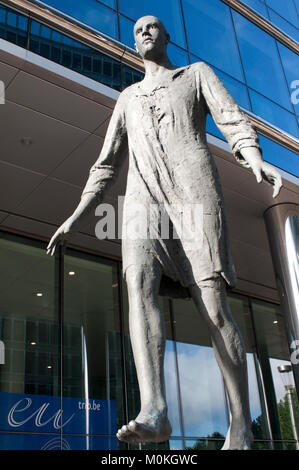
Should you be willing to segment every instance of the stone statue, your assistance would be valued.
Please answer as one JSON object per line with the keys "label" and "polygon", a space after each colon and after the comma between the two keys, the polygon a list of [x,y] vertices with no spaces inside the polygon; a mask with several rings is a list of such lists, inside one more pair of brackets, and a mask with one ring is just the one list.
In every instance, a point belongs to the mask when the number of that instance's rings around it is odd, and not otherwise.
{"label": "stone statue", "polygon": [[242,165],[252,170],[259,183],[263,178],[273,185],[273,198],[278,194],[281,186],[281,177],[273,167],[262,160],[258,137],[249,120],[239,108],[211,68],[203,62],[177,68],[170,61],[167,55],[168,33],[160,20],[152,16],[139,18],[134,27],[136,48],[144,62],[145,76],[143,80],[130,86],[121,93],[115,107],[100,156],[90,171],[90,175],[77,208],[55,233],[48,245],[48,253],[54,254],[57,245],[66,242],[82,221],[103,200],[107,188],[116,176],[123,161],[129,151],[129,167],[123,213],[123,228],[129,223],[133,205],[142,203],[146,207],[163,206],[176,232],[181,212],[177,208],[187,203],[202,205],[202,240],[201,247],[177,237],[164,238],[158,235],[139,239],[122,238],[123,273],[128,287],[130,335],[140,390],[141,410],[137,417],[119,430],[117,434],[118,439],[130,443],[161,442],[168,440],[171,433],[171,426],[167,417],[163,364],[164,360],[165,336],[163,317],[157,302],[162,275],[188,289],[200,314],[207,323],[218,363],[223,375],[228,394],[231,414],[230,424],[223,449],[250,449],[252,440],[248,390],[246,355],[243,342],[227,303],[226,286],[235,286],[236,278],[230,250],[221,186],[215,163],[207,145],[205,126],[207,113],[211,114],[216,124],[227,140],[237,161]]}

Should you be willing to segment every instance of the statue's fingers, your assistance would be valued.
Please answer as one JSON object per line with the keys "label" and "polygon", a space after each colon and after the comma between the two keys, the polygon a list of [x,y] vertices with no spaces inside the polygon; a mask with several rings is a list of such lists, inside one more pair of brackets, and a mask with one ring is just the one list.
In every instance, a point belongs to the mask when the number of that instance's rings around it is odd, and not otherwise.
{"label": "statue's fingers", "polygon": [[261,168],[253,166],[252,170],[255,176],[258,183],[260,183],[262,180],[262,175]]}
{"label": "statue's fingers", "polygon": [[275,198],[279,193],[282,185],[282,181],[280,175],[274,179],[273,198]]}

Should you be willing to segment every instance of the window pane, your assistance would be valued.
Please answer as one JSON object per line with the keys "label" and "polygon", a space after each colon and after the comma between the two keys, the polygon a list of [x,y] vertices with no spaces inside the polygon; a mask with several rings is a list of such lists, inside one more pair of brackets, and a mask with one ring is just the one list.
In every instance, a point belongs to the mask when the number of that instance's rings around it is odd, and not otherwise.
{"label": "window pane", "polygon": [[299,26],[298,17],[293,1],[294,0],[284,0],[283,2],[280,0],[266,0],[267,5],[296,26],[298,27]]}
{"label": "window pane", "polygon": [[241,65],[234,34],[229,7],[218,0],[212,0],[206,2],[195,0],[183,0],[183,9],[185,18],[188,40],[190,51],[199,57],[242,81],[244,80]]}
{"label": "window pane", "polygon": [[243,64],[248,85],[252,88],[288,109],[292,111],[289,93],[281,65],[275,42],[273,38],[239,14],[233,11],[233,16],[236,28]]}
{"label": "window pane", "polygon": [[124,43],[130,47],[135,50],[134,42],[135,44],[133,30],[134,26],[134,22],[120,15],[119,19],[120,21],[120,39],[122,43]]}
{"label": "window pane", "polygon": [[236,322],[241,332],[245,344],[248,374],[249,396],[250,407],[252,422],[252,430],[255,439],[269,439],[270,437],[269,431],[267,425],[265,406],[263,399],[263,394],[261,382],[261,379],[258,374],[257,359],[257,354],[255,342],[251,315],[247,298],[233,294],[230,294],[228,298],[231,311]]}
{"label": "window pane", "polygon": [[270,101],[266,98],[255,92],[251,90],[249,90],[252,105],[252,109],[254,113],[283,130],[294,136],[298,138],[299,136],[299,130],[295,116],[290,113],[282,108],[278,105]]}
{"label": "window pane", "polygon": [[[287,409],[287,394],[283,382],[282,374],[279,373],[277,366],[290,365],[289,357],[290,357],[285,329],[284,320],[278,306],[269,304],[265,302],[254,300],[252,304],[259,355],[261,367],[264,378],[264,382],[273,434],[274,439],[292,439],[291,430],[287,434],[286,427],[287,423],[290,424],[290,415],[286,413]],[[292,372],[290,379],[293,382]]]}
{"label": "window pane", "polygon": [[268,20],[267,9],[264,3],[263,3],[259,0],[241,0],[242,2],[243,3],[253,10],[255,10],[259,15],[264,16]]}
{"label": "window pane", "polygon": [[124,415],[124,397],[120,330],[116,263],[103,261],[81,255],[71,256],[70,254],[65,257],[65,272],[64,287],[65,291],[64,314],[63,384],[63,404],[64,416],[70,417],[75,413],[74,418],[62,428],[65,433],[75,433],[98,434],[115,436],[119,425],[123,425]]}
{"label": "window pane", "polygon": [[84,2],[75,2],[72,0],[47,0],[46,3],[80,21],[114,38],[118,38],[117,21],[117,14],[99,3],[95,0],[84,0]]}
{"label": "window pane", "polygon": [[251,109],[250,106],[247,89],[244,85],[218,70],[214,69],[215,72],[218,76],[229,92],[238,104],[238,105],[243,107],[249,110]]}
{"label": "window pane", "polygon": [[175,65],[179,67],[184,66],[189,64],[189,60],[187,52],[174,45],[170,43],[167,49],[169,58],[171,62]]}
{"label": "window pane", "polygon": [[[45,249],[39,243],[23,242],[20,238],[11,236],[1,235],[0,246],[1,265],[0,270],[1,291],[0,302],[0,336],[5,346],[4,364],[0,364],[0,415],[5,419],[1,419],[0,430],[10,433],[11,445],[3,433],[0,442],[3,449],[3,438],[8,448],[25,449],[33,444],[34,434],[25,442],[23,438],[19,439],[16,435],[21,436],[23,432],[35,433],[39,432],[50,433],[58,433],[54,419],[60,408],[60,336],[53,333],[59,330],[58,312],[56,304],[57,298],[57,280],[55,280],[55,258],[47,257]],[[47,420],[44,413],[41,409],[38,420],[35,412],[42,406],[47,408]]]}
{"label": "window pane", "polygon": [[177,355],[182,402],[185,436],[225,437],[228,425],[224,387],[221,373],[215,358],[209,334],[206,326],[196,310],[193,302],[186,300],[174,300],[173,305],[177,345]]}
{"label": "window pane", "polygon": [[291,100],[296,111],[299,116],[299,79],[298,75],[299,63],[299,59],[297,55],[289,49],[278,42],[278,47],[284,69],[291,94]]}
{"label": "window pane", "polygon": [[269,15],[272,23],[286,34],[292,38],[296,41],[299,42],[299,30],[294,26],[273,11],[273,10],[269,9]]}
{"label": "window pane", "polygon": [[180,4],[180,0],[130,0],[130,3],[126,0],[119,0],[119,7],[120,13],[122,13],[135,21],[141,17],[147,15],[153,15],[157,17],[162,21],[170,35],[171,41],[184,48],[186,45]]}
{"label": "window pane", "polygon": [[259,135],[260,142],[263,153],[263,159],[276,166],[298,177],[299,177],[299,155],[261,135]]}

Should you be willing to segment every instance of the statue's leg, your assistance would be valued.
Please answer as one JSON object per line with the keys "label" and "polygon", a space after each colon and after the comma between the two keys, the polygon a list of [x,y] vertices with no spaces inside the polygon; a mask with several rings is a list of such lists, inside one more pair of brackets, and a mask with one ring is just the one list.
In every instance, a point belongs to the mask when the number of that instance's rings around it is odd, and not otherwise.
{"label": "statue's leg", "polygon": [[141,410],[137,417],[119,430],[117,436],[120,440],[132,443],[139,442],[162,442],[168,440],[171,433],[171,427],[167,417],[167,407],[165,394],[164,373],[165,331],[164,318],[158,303],[158,296],[162,272],[159,262],[155,258],[146,266],[140,266],[132,265],[127,268],[126,273],[129,301],[129,318],[130,336],[140,391]]}
{"label": "statue's leg", "polygon": [[220,276],[212,280],[208,280],[190,288],[191,293],[197,307],[207,324],[210,332],[216,358],[223,375],[229,399],[231,415],[231,421],[225,443],[222,449],[227,450],[237,449],[242,450],[250,449],[252,440],[250,411],[249,404],[246,353],[242,338],[238,328],[232,316],[227,300],[225,282]]}

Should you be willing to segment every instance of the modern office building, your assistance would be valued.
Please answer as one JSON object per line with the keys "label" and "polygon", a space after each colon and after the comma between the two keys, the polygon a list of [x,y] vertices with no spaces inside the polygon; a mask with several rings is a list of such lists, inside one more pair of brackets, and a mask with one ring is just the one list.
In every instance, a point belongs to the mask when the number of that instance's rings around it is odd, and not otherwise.
{"label": "modern office building", "polygon": [[[0,449],[128,449],[115,436],[117,429],[135,417],[139,410],[139,393],[129,336],[127,294],[121,266],[121,242],[119,238],[98,239],[95,231],[101,215],[92,215],[67,247],[52,257],[45,255],[47,243],[57,228],[76,207],[91,166],[99,155],[114,106],[120,91],[143,77],[142,61],[134,50],[133,24],[141,15],[152,14],[161,18],[170,33],[169,56],[178,67],[202,60],[212,67],[258,131],[264,159],[276,167],[283,178],[283,187],[277,199],[272,199],[272,186],[266,182],[258,184],[251,171],[240,166],[233,156],[227,143],[211,119],[207,120],[207,139],[220,174],[229,224],[231,245],[237,273],[237,286],[229,292],[230,307],[244,338],[247,354],[254,449],[298,449],[299,413],[299,293],[299,156],[299,69],[298,65],[299,7],[298,0],[87,0],[82,1],[60,0],[0,0],[0,119],[0,195],[0,260]],[[173,432],[170,440],[164,444],[130,447],[140,449],[220,449],[229,424],[229,407],[223,380],[216,362],[207,328],[190,300],[160,295],[167,335],[165,362],[166,391]],[[104,202],[114,206],[117,221],[118,197],[126,192],[126,163]]]}

